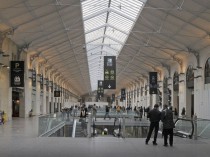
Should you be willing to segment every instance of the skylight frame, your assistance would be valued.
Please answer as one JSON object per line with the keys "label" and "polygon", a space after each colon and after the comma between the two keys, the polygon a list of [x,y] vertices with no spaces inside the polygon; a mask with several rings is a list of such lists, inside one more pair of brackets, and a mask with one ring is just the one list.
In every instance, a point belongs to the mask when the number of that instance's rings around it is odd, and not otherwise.
{"label": "skylight frame", "polygon": [[[133,27],[147,0],[85,0],[87,1],[81,2],[83,11],[83,17],[85,34],[86,48],[88,59],[89,73],[91,81],[91,87],[93,91],[97,89],[97,83],[98,78],[103,79],[103,73],[98,71],[103,70],[103,66],[102,62],[100,58],[107,55],[114,55],[118,57]],[[109,31],[113,29],[113,32]],[[96,67],[93,66],[95,63]]]}

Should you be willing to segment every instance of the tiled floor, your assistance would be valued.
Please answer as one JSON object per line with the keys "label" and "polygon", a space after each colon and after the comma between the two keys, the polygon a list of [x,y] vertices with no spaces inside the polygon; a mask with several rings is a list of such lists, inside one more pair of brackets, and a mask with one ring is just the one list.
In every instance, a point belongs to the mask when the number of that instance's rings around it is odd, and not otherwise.
{"label": "tiled floor", "polygon": [[37,137],[38,124],[38,120],[37,116],[32,118],[22,119],[23,118],[18,118],[5,124],[4,126],[0,125],[0,157],[65,157],[69,156],[74,157],[133,157],[174,157],[209,157],[210,151],[210,140],[196,140],[198,141],[187,139],[175,138],[174,143],[174,147],[163,147],[163,138],[158,139],[158,146],[153,146],[150,141],[149,145],[145,145],[145,139],[125,139],[109,137],[97,137],[89,139],[87,138],[64,138],[48,137],[42,138]]}

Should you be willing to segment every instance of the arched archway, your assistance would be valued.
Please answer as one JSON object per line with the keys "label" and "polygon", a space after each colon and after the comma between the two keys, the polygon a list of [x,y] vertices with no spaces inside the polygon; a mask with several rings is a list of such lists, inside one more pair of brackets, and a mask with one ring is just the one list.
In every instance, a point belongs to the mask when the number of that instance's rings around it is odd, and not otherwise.
{"label": "arched archway", "polygon": [[190,65],[187,70],[186,75],[186,115],[190,117],[192,117],[194,114],[194,74],[193,67],[194,66]]}

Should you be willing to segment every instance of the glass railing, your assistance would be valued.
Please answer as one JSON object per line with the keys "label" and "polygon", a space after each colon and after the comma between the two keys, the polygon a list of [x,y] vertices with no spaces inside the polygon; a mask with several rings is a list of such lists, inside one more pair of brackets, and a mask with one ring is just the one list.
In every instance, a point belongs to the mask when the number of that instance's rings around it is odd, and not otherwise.
{"label": "glass railing", "polygon": [[210,120],[204,119],[197,119],[197,136],[201,138],[208,138],[209,140],[210,136]]}
{"label": "glass railing", "polygon": [[56,114],[52,114],[39,117],[39,123],[38,136],[42,136],[46,133],[52,130],[56,127],[64,123],[65,122],[64,118],[61,113],[54,113]]}

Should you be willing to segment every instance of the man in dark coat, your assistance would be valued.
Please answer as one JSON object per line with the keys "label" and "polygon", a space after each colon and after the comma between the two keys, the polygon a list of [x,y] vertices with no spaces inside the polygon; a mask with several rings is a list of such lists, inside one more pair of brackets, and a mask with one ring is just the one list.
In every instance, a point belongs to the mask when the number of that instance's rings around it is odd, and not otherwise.
{"label": "man in dark coat", "polygon": [[163,123],[163,130],[164,142],[164,146],[168,146],[167,140],[168,138],[168,134],[169,136],[169,142],[170,146],[173,146],[173,130],[174,126],[173,115],[172,110],[168,109],[168,106],[166,105],[165,104],[162,112],[161,115],[161,120]]}
{"label": "man in dark coat", "polygon": [[159,122],[161,117],[161,113],[158,109],[159,105],[158,107],[158,104],[155,104],[153,109],[152,110],[148,112],[147,117],[147,119],[148,117],[150,121],[150,125],[148,134],[146,139],[145,144],[148,144],[149,141],[152,133],[155,128],[154,137],[153,145],[157,145],[157,136],[159,128]]}

